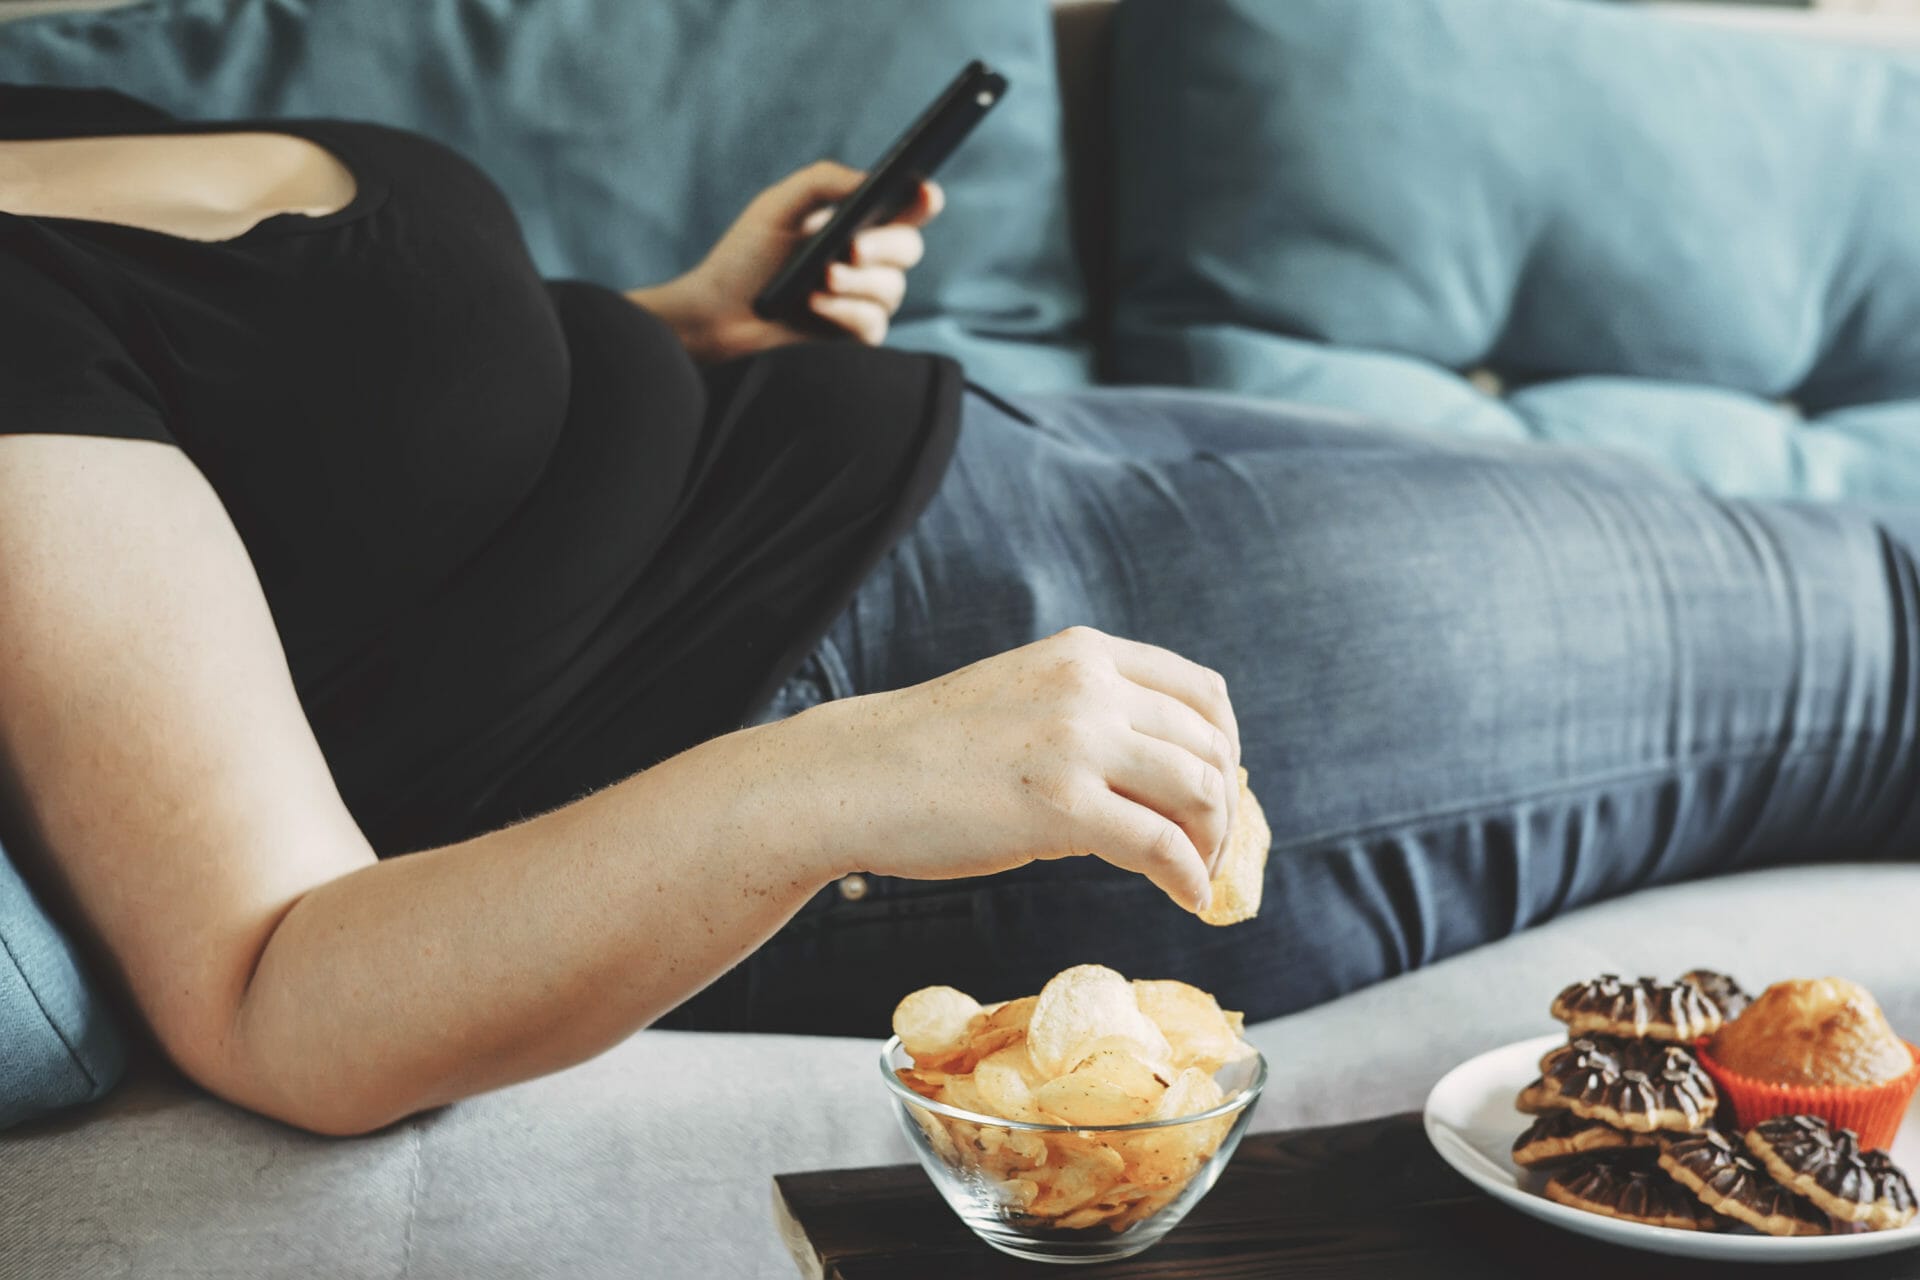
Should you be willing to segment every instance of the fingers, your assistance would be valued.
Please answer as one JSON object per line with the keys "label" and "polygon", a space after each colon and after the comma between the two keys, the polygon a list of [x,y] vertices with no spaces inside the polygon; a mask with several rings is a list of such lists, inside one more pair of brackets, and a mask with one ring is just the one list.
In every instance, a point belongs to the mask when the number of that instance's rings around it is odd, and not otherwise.
{"label": "fingers", "polygon": [[883,266],[906,270],[918,264],[924,255],[924,239],[915,227],[897,221],[862,230],[853,237],[850,256],[852,263],[861,266]]}
{"label": "fingers", "polygon": [[820,160],[793,173],[755,197],[754,205],[773,222],[787,226],[799,226],[803,219],[818,215],[817,206],[842,200],[856,190],[865,176],[863,172],[831,160]]}
{"label": "fingers", "polygon": [[[916,230],[938,217],[945,204],[944,193],[938,185],[929,181],[922,183],[914,200],[886,223],[856,233],[853,243],[853,257],[856,262],[909,268],[917,264],[924,254],[924,245]],[[803,234],[810,235],[824,228],[835,212],[836,205],[829,203],[814,208],[801,219],[798,230]]]}
{"label": "fingers", "polygon": [[906,274],[898,268],[857,266],[844,263],[829,264],[826,276],[826,291],[840,297],[862,298],[878,303],[891,315],[897,311],[904,297],[906,286]]}
{"label": "fingers", "polygon": [[1117,670],[1129,680],[1179,700],[1204,717],[1224,733],[1232,745],[1233,763],[1237,770],[1241,752],[1240,735],[1224,678],[1218,673],[1162,648],[1117,637],[1105,636]]}
{"label": "fingers", "polygon": [[[1239,795],[1236,754],[1224,731],[1181,701],[1157,691],[1144,689],[1128,711],[1131,726],[1137,733],[1170,745],[1192,758],[1203,762],[1219,773],[1225,782],[1227,830],[1236,818]],[[1195,843],[1202,853],[1211,877],[1224,850],[1224,831],[1221,840],[1211,848],[1196,838]]]}
{"label": "fingers", "polygon": [[1091,853],[1116,866],[1145,876],[1188,911],[1204,910],[1211,903],[1210,883],[1200,856],[1183,830],[1159,813],[1111,790],[1094,791],[1077,806],[1073,816],[1075,853]]}
{"label": "fingers", "polygon": [[808,165],[790,174],[762,194],[768,196],[778,196],[783,203],[810,206],[817,203],[837,201],[853,193],[865,178],[864,172],[834,161],[823,159]]}
{"label": "fingers", "polygon": [[1215,764],[1179,746],[1141,734],[1131,734],[1119,745],[1116,758],[1108,764],[1107,775],[1110,788],[1178,825],[1204,865],[1204,874],[1211,878],[1212,865],[1224,844],[1229,824],[1227,777]]}
{"label": "fingers", "polygon": [[921,183],[912,202],[890,221],[913,227],[924,226],[939,216],[945,205],[944,191],[938,184],[929,180]]}
{"label": "fingers", "polygon": [[864,343],[877,346],[883,342],[888,331],[890,319],[889,310],[878,302],[862,297],[846,297],[831,293],[815,292],[810,297],[809,308],[817,315],[847,330]]}

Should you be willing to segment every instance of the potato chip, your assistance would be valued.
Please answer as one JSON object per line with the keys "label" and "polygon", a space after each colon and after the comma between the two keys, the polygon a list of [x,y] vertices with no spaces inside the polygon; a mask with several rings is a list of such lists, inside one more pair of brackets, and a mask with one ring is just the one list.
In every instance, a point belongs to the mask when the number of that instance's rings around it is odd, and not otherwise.
{"label": "potato chip", "polygon": [[1240,768],[1240,791],[1235,820],[1211,884],[1212,900],[1209,908],[1197,914],[1207,924],[1222,926],[1241,922],[1257,916],[1261,904],[1265,869],[1272,840],[1271,832],[1262,810],[1249,785],[1247,771]]}
{"label": "potato chip", "polygon": [[1154,1119],[1167,1119],[1198,1114],[1219,1105],[1224,1099],[1224,1094],[1210,1072],[1191,1067],[1182,1071],[1168,1087],[1154,1108]]}
{"label": "potato chip", "polygon": [[1058,1218],[1093,1201],[1121,1179],[1125,1166],[1118,1154],[1107,1148],[1095,1146],[1070,1161],[1054,1161],[1029,1175],[1040,1187],[1039,1194],[1029,1208],[1029,1212],[1039,1216]]}
{"label": "potato chip", "polygon": [[1074,1064],[1070,1074],[1093,1074],[1110,1080],[1134,1095],[1157,1101],[1173,1076],[1171,1070],[1162,1075],[1156,1065],[1142,1060],[1135,1042],[1122,1037],[1105,1037],[1090,1044]]}
{"label": "potato chip", "polygon": [[942,1122],[957,1150],[961,1161],[970,1168],[979,1164],[979,1126],[972,1122],[943,1116]]}
{"label": "potato chip", "polygon": [[899,1002],[893,1014],[892,1028],[919,1068],[935,1067],[966,1053],[969,1021],[981,1011],[981,1006],[968,995],[950,987],[934,986],[914,991]]}
{"label": "potato chip", "polygon": [[1124,1207],[1152,1193],[1150,1188],[1130,1182],[1122,1182],[1114,1185],[1102,1194],[1097,1202],[1097,1206],[1112,1210]]}
{"label": "potato chip", "polygon": [[1243,1041],[1211,995],[1189,984],[1172,980],[1135,980],[1133,984],[1136,1000],[1143,1013],[1159,1027],[1171,1045],[1175,1068],[1198,1066],[1210,1074],[1229,1062],[1251,1056],[1255,1051]]}
{"label": "potato chip", "polygon": [[1135,1223],[1151,1216],[1167,1206],[1185,1188],[1183,1184],[1165,1187],[1142,1196],[1110,1220],[1108,1224],[1111,1229],[1120,1232]]}
{"label": "potato chip", "polygon": [[956,1074],[947,1077],[935,1099],[949,1106],[977,1114],[993,1114],[989,1109],[974,1076],[969,1074]]}
{"label": "potato chip", "polygon": [[1021,1173],[1048,1163],[1050,1153],[1043,1134],[1030,1131],[981,1126],[978,1136],[978,1143],[983,1159],[983,1165],[1003,1174]]}
{"label": "potato chip", "polygon": [[980,1059],[971,1076],[985,1113],[1016,1121],[1039,1122],[1042,1118],[1034,1098],[1034,1088],[1044,1080],[1032,1063],[1024,1043],[1016,1043]]}
{"label": "potato chip", "polygon": [[1044,1134],[1027,1131],[1007,1131],[1007,1146],[1009,1151],[1022,1160],[1030,1167],[1037,1167],[1050,1163],[1051,1149]]}
{"label": "potato chip", "polygon": [[1171,1070],[1172,1051],[1160,1029],[1141,1012],[1131,987],[1122,975],[1102,966],[1084,965],[1066,969],[1049,981],[1037,997],[1027,1027],[1026,1044],[1034,1065],[1049,1079],[1065,1074],[1096,1040],[1117,1036],[1133,1043],[1140,1058],[1158,1069]]}
{"label": "potato chip", "polygon": [[917,1107],[909,1106],[907,1110],[916,1124],[926,1136],[931,1147],[942,1161],[950,1165],[959,1165],[960,1153],[945,1127],[944,1118]]}
{"label": "potato chip", "polygon": [[1004,1181],[1001,1185],[1002,1202],[1016,1209],[1024,1211],[1028,1209],[1039,1194],[1040,1188],[1038,1183],[1028,1178],[1015,1178]]}
{"label": "potato chip", "polygon": [[977,1055],[984,1057],[1025,1039],[1030,1016],[1037,998],[1029,996],[987,1007],[969,1023],[969,1048]]}
{"label": "potato chip", "polygon": [[1051,1225],[1061,1229],[1075,1230],[1084,1229],[1097,1225],[1109,1216],[1110,1210],[1097,1206],[1093,1206],[1073,1211],[1061,1217]]}
{"label": "potato chip", "polygon": [[1150,1068],[1131,1053],[1128,1041],[1106,1040],[1074,1070],[1045,1083],[1033,1092],[1033,1099],[1043,1113],[1063,1123],[1099,1127],[1131,1124],[1148,1118],[1165,1088]]}
{"label": "potato chip", "polygon": [[1151,1101],[1130,1094],[1108,1081],[1082,1077],[1074,1072],[1047,1083],[1035,1092],[1035,1101],[1047,1122],[1097,1127],[1108,1127],[1131,1124],[1146,1118],[1152,1109]]}
{"label": "potato chip", "polygon": [[947,1073],[935,1071],[923,1071],[911,1068],[901,1068],[896,1073],[898,1077],[908,1088],[925,1097],[937,1099],[941,1088],[948,1077]]}

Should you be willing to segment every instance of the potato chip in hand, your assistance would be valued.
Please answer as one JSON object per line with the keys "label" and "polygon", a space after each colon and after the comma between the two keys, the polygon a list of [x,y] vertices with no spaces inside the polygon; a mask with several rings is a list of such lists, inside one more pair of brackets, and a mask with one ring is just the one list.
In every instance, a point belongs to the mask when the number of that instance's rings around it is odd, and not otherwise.
{"label": "potato chip in hand", "polygon": [[1211,884],[1211,905],[1197,914],[1205,922],[1219,927],[1252,919],[1258,914],[1262,901],[1265,871],[1272,840],[1271,832],[1260,805],[1250,789],[1247,771],[1241,767],[1238,786],[1240,791],[1234,822]]}

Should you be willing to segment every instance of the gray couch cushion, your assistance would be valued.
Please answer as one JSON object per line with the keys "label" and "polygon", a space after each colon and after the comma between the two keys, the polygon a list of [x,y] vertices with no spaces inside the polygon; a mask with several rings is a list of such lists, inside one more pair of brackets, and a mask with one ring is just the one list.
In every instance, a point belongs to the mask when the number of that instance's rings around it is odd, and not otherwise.
{"label": "gray couch cushion", "polygon": [[[574,1070],[422,1117],[367,1140],[315,1140],[235,1110],[164,1078],[141,1078],[92,1111],[18,1130],[0,1146],[0,1276],[187,1278],[309,1276],[469,1280],[514,1276],[793,1276],[771,1221],[768,1178],[776,1171],[910,1160],[876,1082],[876,1041],[649,1032]],[[1272,1063],[1272,1082],[1254,1123],[1265,1130],[1413,1109],[1445,1067],[1479,1050],[1552,1029],[1544,1008],[1561,984],[1606,968],[1669,974],[1702,964],[1725,967],[1754,985],[1785,976],[1845,974],[1873,988],[1905,1034],[1920,1037],[1920,972],[1906,938],[1920,911],[1920,865],[1782,869],[1660,890],[1604,905],[1251,1032]]]}

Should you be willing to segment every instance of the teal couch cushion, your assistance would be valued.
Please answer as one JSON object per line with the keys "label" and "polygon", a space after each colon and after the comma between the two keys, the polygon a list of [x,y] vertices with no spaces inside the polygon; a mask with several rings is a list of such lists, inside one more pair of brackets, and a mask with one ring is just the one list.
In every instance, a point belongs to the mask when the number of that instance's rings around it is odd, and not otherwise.
{"label": "teal couch cushion", "polygon": [[125,1046],[97,989],[87,981],[73,945],[49,919],[4,851],[0,848],[0,1130],[56,1109],[97,1099],[117,1082],[125,1067]]}
{"label": "teal couch cushion", "polygon": [[[1912,500],[1920,492],[1920,71],[1889,56],[1688,24],[1635,8],[1555,0],[1123,0],[1115,27],[1116,251],[1113,373],[1119,380],[1205,386],[1344,406],[1411,425],[1630,448],[1731,492]],[[1501,397],[1460,375],[1479,368],[1517,392]]]}
{"label": "teal couch cushion", "polygon": [[694,264],[757,190],[821,156],[867,165],[970,56],[984,58],[1010,77],[1009,95],[942,173],[951,200],[912,284],[894,343],[956,355],[979,378],[1016,389],[1078,385],[1088,374],[1078,273],[1071,250],[1049,11],[1035,0],[982,0],[906,7],[888,0],[149,0],[125,9],[26,19],[0,27],[0,81],[114,87],[186,117],[340,115],[414,128],[458,147],[499,180],[520,214],[536,258],[547,273],[626,287],[668,279]]}

